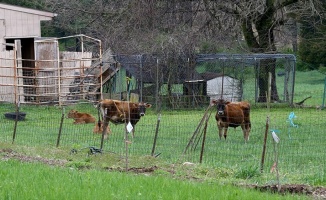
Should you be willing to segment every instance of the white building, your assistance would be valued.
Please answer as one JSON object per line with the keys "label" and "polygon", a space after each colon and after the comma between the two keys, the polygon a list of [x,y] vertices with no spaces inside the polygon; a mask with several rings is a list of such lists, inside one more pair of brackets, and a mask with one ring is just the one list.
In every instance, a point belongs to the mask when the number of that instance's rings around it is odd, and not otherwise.
{"label": "white building", "polygon": [[231,101],[237,101],[241,100],[241,90],[240,81],[236,79],[229,76],[224,75],[215,73],[203,73],[202,76],[206,82],[207,87],[206,85],[207,94],[210,98],[211,99],[217,99],[222,98]]}

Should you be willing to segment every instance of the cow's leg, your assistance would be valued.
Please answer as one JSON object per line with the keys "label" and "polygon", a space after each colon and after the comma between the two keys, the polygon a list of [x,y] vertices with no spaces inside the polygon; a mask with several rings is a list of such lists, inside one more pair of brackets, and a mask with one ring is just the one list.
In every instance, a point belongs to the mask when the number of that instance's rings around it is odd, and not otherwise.
{"label": "cow's leg", "polygon": [[133,127],[132,134],[132,138],[136,137],[135,136],[134,131],[135,133],[135,127]]}
{"label": "cow's leg", "polygon": [[222,139],[223,131],[223,127],[220,127],[219,130],[219,135],[220,141]]}
{"label": "cow's leg", "polygon": [[74,123],[75,124],[84,124],[85,122],[85,121],[78,119],[76,119]]}
{"label": "cow's leg", "polygon": [[251,130],[247,129],[246,130],[246,139],[247,137],[246,141],[249,141],[249,131]]}
{"label": "cow's leg", "polygon": [[249,134],[247,126],[247,124],[241,124],[241,126],[243,133],[245,142],[247,142],[249,139]]}
{"label": "cow's leg", "polygon": [[224,137],[226,140],[227,136],[228,126],[224,127]]}
{"label": "cow's leg", "polygon": [[102,125],[102,135],[104,130],[105,131],[104,134],[103,140],[104,139],[108,139],[108,133],[109,135],[111,131],[109,125],[109,121],[106,122],[106,125],[104,122],[103,120]]}
{"label": "cow's leg", "polygon": [[223,128],[221,124],[220,125],[219,121],[217,121],[217,125],[219,134],[220,141],[222,137]]}
{"label": "cow's leg", "polygon": [[245,124],[246,130],[246,136],[247,140],[245,141],[249,141],[249,136],[251,129],[251,124],[252,123],[248,122]]}

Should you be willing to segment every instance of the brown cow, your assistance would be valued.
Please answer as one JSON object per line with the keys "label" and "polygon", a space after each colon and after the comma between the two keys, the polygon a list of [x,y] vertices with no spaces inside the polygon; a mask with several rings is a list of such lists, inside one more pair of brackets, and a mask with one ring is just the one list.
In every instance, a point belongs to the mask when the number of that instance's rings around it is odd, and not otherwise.
{"label": "brown cow", "polygon": [[75,124],[94,123],[95,121],[95,116],[94,118],[91,114],[85,113],[81,113],[75,110],[70,110],[68,114],[67,118],[73,118],[75,120],[74,123]]}
{"label": "brown cow", "polygon": [[239,126],[242,128],[245,141],[246,143],[249,139],[249,134],[251,129],[250,114],[250,104],[247,102],[233,102],[227,101],[223,99],[219,99],[217,100],[213,100],[212,103],[217,106],[217,112],[215,117],[219,131],[219,136],[221,140],[222,134],[224,128],[224,137],[226,140],[228,127],[233,127],[235,128]]}
{"label": "brown cow", "polygon": [[[132,135],[134,138],[135,125],[137,124],[141,117],[145,115],[146,109],[151,107],[151,104],[141,102],[137,103],[135,103],[127,101],[122,101],[109,99],[105,99],[101,101],[100,102],[98,106],[100,112],[101,109],[102,115],[102,116],[106,115],[106,120],[111,122],[115,124],[121,124],[128,123],[130,118],[130,122],[133,127],[132,131]],[[107,110],[106,114],[105,110]]]}
{"label": "brown cow", "polygon": [[[93,133],[96,134],[102,134],[103,132],[103,126],[104,126],[103,122],[99,120],[99,121],[95,123],[95,125],[93,129]],[[107,125],[106,134],[105,132],[104,139],[107,139],[108,138],[108,134],[111,134],[111,130],[109,125]]]}

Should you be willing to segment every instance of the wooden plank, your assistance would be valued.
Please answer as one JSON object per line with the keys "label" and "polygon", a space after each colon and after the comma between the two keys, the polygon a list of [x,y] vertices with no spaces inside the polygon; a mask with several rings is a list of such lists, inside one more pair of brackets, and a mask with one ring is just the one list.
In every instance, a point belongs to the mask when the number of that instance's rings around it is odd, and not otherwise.
{"label": "wooden plank", "polygon": [[[23,76],[22,65],[22,57],[21,44],[21,40],[15,40],[16,57],[17,61],[17,76],[21,77]],[[22,103],[24,103],[24,99],[23,92],[24,94],[23,87],[20,87],[20,85],[23,85],[23,78],[14,77],[17,78],[17,83],[16,87],[15,92],[17,92],[19,102]]]}
{"label": "wooden plank", "polygon": [[14,64],[14,51],[3,51],[5,52],[1,52],[0,63],[0,101],[4,101],[13,103],[14,101],[14,97],[13,92],[14,88],[13,84],[14,84],[13,74],[14,74],[13,68]]}
{"label": "wooden plank", "polygon": [[[36,66],[35,75],[38,77],[53,76],[58,77],[58,51],[57,40],[52,41],[40,42],[35,42],[35,51],[36,53],[35,58],[38,62]],[[57,78],[51,79],[50,77],[49,79],[37,78],[38,85],[47,85],[53,87],[36,88],[36,102],[44,102],[57,100],[59,97],[59,87]],[[45,95],[47,94],[56,94],[51,97]],[[40,94],[44,94],[44,97],[39,97]]]}

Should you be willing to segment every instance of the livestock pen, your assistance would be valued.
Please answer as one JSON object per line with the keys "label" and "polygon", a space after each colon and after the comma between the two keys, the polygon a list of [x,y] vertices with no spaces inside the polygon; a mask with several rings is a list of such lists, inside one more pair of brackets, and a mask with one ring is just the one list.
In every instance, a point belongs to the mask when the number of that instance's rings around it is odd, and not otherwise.
{"label": "livestock pen", "polygon": [[[197,66],[182,65],[190,68],[194,67],[196,71],[192,70],[190,74],[172,70],[167,74],[174,74],[174,80],[166,80],[160,76],[164,65],[158,62],[157,66],[150,68],[145,67],[151,63],[141,59],[140,62],[126,59],[121,65],[107,67],[117,67],[111,72],[116,75],[103,86],[108,95],[114,94],[123,97],[126,92],[137,92],[135,78],[140,81],[140,99],[153,105],[141,119],[137,125],[134,138],[128,135],[129,141],[125,140],[126,130],[124,125],[115,125],[109,124],[112,132],[103,144],[103,153],[111,153],[124,157],[125,155],[136,156],[152,155],[169,163],[180,163],[187,162],[200,163],[219,171],[218,176],[232,174],[241,180],[254,183],[267,184],[276,182],[275,162],[276,163],[281,184],[292,183],[325,184],[325,124],[325,112],[321,107],[324,82],[324,76],[316,71],[302,72],[295,72],[294,60],[282,60],[272,59],[275,69],[284,72],[284,76],[275,77],[279,96],[278,101],[274,100],[269,106],[257,100],[261,98],[259,76],[260,65],[256,63],[257,59],[251,57],[249,61],[239,55],[235,56],[235,60],[227,60],[228,56],[212,57],[199,57]],[[20,104],[19,111],[26,113],[25,120],[17,121],[7,118],[3,115],[9,112],[15,112],[17,108],[14,103],[0,102],[0,138],[1,142],[27,146],[57,147],[64,148],[68,151],[93,146],[97,148],[101,146],[101,135],[93,133],[94,124],[73,124],[73,119],[68,119],[67,115],[70,109],[89,113],[97,118],[98,114],[94,104],[84,99],[73,100],[76,104],[67,103],[60,106],[45,103],[45,105],[29,104]],[[227,140],[219,140],[217,126],[214,117],[217,110],[213,108],[208,111],[210,117],[205,125],[200,125],[211,98],[215,98],[222,95],[230,96],[235,100],[248,100],[251,104],[251,120],[252,126],[249,141],[245,144],[241,128],[229,130]],[[237,88],[236,92],[232,94],[233,89],[229,90],[208,91],[209,83],[202,82],[199,75],[208,73],[222,73],[222,80],[219,75],[213,82],[217,83],[229,80],[228,87]],[[140,76],[135,75],[126,81],[121,69],[126,69],[137,64],[147,72]],[[270,134],[273,129],[280,139],[279,143],[275,144]],[[198,134],[194,143],[186,148],[197,129]],[[263,158],[264,137],[267,131],[266,153]],[[301,105],[295,104],[308,96],[313,96]],[[203,142],[204,129],[206,132],[205,142]],[[224,75],[233,78],[223,79]],[[73,83],[73,86],[79,86],[79,83]],[[217,174],[207,174],[212,177]],[[294,75],[296,84],[294,88]],[[148,77],[152,79],[146,81]]]}
{"label": "livestock pen", "polygon": [[[288,182],[317,184],[325,181],[326,156],[324,152],[326,137],[323,133],[325,128],[325,115],[323,110],[312,108],[305,108],[271,107],[270,110],[253,106],[251,110],[252,127],[249,141],[245,144],[241,129],[230,129],[227,140],[219,140],[216,123],[214,116],[216,111],[213,107],[208,122],[202,164],[215,168],[230,170],[240,178],[263,182],[276,181],[275,174],[272,167],[275,162],[275,152],[273,146],[273,142],[270,132],[274,129],[281,141],[277,144],[278,166],[282,184]],[[26,113],[25,120],[19,121],[8,119],[2,114],[0,123],[1,133],[0,138],[2,142],[14,143],[18,145],[56,147],[58,140],[58,134],[61,133],[59,146],[69,149],[78,149],[91,146],[100,147],[101,141],[101,135],[93,134],[94,124],[73,124],[73,119],[65,118],[70,108],[83,112],[87,112],[97,116],[97,111],[92,104],[83,103],[62,108],[50,106],[20,105],[20,111]],[[130,142],[128,152],[129,156],[138,156],[151,155],[153,148],[155,133],[157,129],[158,116],[160,120],[154,155],[167,162],[172,163],[192,162],[199,163],[202,138],[198,145],[193,145],[185,151],[187,145],[204,114],[206,109],[201,109],[182,111],[162,111],[159,115],[149,109],[146,114],[137,125],[134,139],[129,137]],[[108,139],[103,142],[103,153],[114,153],[122,156],[126,155],[125,140],[125,125],[114,125],[110,124],[111,132]],[[267,117],[269,118],[269,126],[263,176],[259,175],[260,173],[263,146]],[[14,105],[1,103],[0,112],[5,113],[14,109]],[[296,118],[292,119],[293,127],[288,117],[291,112],[295,113]],[[13,134],[15,130],[16,134],[13,142]],[[200,128],[199,132],[204,131]]]}

